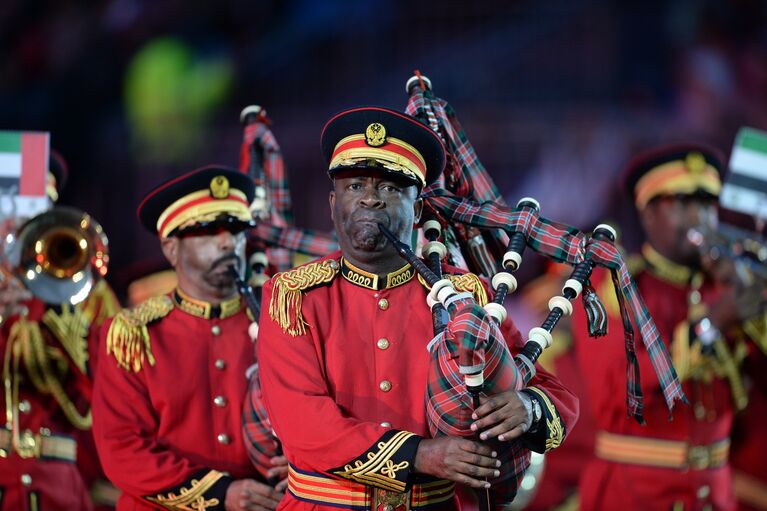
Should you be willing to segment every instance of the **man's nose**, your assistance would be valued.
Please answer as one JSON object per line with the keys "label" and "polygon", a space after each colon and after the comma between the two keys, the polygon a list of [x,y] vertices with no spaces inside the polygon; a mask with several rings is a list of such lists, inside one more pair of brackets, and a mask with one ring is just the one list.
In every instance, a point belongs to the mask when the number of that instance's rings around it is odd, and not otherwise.
{"label": "man's nose", "polygon": [[230,251],[234,249],[235,243],[235,237],[232,233],[227,230],[223,230],[217,234],[217,243],[220,249],[226,251]]}
{"label": "man's nose", "polygon": [[366,187],[366,188],[360,200],[361,205],[367,208],[376,209],[380,209],[385,206],[385,202],[381,198],[379,192],[376,187]]}

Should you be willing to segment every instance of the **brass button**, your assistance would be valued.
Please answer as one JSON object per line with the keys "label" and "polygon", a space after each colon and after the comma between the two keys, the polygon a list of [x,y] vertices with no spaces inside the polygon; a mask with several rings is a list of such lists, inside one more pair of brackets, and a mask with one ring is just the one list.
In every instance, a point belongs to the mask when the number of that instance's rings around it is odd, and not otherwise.
{"label": "brass button", "polygon": [[31,410],[31,404],[28,400],[24,399],[26,400],[21,400],[18,405],[19,411],[22,413],[29,413]]}
{"label": "brass button", "polygon": [[710,488],[708,485],[704,485],[699,488],[698,489],[696,494],[698,499],[703,500],[707,498],[710,494]]}
{"label": "brass button", "polygon": [[0,448],[0,458],[6,458],[8,455],[8,453],[6,449],[4,449]]}
{"label": "brass button", "polygon": [[694,290],[690,292],[689,297],[689,303],[693,305],[698,305],[701,301],[701,294],[698,290]]}
{"label": "brass button", "polygon": [[377,347],[382,350],[386,350],[390,345],[390,344],[389,340],[385,338],[382,338],[377,341]]}
{"label": "brass button", "polygon": [[339,266],[338,262],[332,259],[328,261],[328,265],[331,269],[336,270],[340,267]]}
{"label": "brass button", "polygon": [[230,443],[230,439],[228,435],[223,433],[222,433],[218,435],[217,436],[217,441],[221,444],[226,445]]}
{"label": "brass button", "polygon": [[380,425],[383,427],[387,428],[391,427],[391,423],[387,422],[382,422]]}
{"label": "brass button", "polygon": [[222,359],[217,359],[214,364],[216,368],[216,369],[223,370],[226,366],[226,362]]}
{"label": "brass button", "polygon": [[225,397],[219,395],[214,398],[214,404],[219,407],[225,407],[227,403],[227,401]]}
{"label": "brass button", "polygon": [[23,475],[22,473],[20,480],[21,480],[21,484],[25,486],[30,486],[32,483],[32,477],[28,474],[24,473]]}
{"label": "brass button", "polygon": [[219,325],[213,325],[211,328],[211,333],[215,336],[216,336],[220,335],[221,331],[221,329]]}
{"label": "brass button", "polygon": [[378,305],[379,309],[383,310],[387,310],[389,307],[389,303],[387,299],[386,298],[382,298],[378,301]]}
{"label": "brass button", "polygon": [[394,507],[390,504],[385,504],[383,508],[383,511],[394,511]]}
{"label": "brass button", "polygon": [[392,383],[388,380],[384,380],[379,383],[379,389],[384,392],[386,392],[390,391],[392,387]]}

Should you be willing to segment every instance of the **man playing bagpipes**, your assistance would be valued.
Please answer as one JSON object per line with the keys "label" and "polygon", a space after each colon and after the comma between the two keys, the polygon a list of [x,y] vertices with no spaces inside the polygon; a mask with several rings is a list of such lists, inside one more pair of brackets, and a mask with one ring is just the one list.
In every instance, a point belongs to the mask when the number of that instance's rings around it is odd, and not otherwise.
{"label": "man playing bagpipes", "polygon": [[[0,509],[9,511],[46,509],[59,510],[79,509],[88,510],[108,503],[96,489],[109,488],[101,473],[97,457],[92,448],[90,403],[99,329],[104,321],[116,313],[119,307],[116,297],[103,279],[109,255],[89,260],[96,253],[89,249],[83,260],[87,264],[79,266],[75,257],[55,259],[56,250],[79,235],[95,249],[104,234],[88,216],[70,208],[55,208],[35,217],[20,227],[5,225],[9,230],[2,233],[2,238],[16,237],[15,245],[23,252],[25,246],[43,242],[35,234],[46,240],[47,246],[38,252],[43,264],[51,268],[50,274],[28,270],[46,289],[35,288],[38,296],[25,289],[18,277],[21,264],[10,273],[5,267],[0,274],[0,352],[4,355],[3,378],[5,391],[0,401],[3,406],[5,421],[0,431]],[[51,150],[46,181],[48,198],[55,205],[68,177],[68,165],[57,152]],[[63,297],[73,288],[69,280],[61,275],[52,278],[54,268],[63,274],[80,270],[83,284],[90,281],[85,297],[68,302],[72,296]],[[27,268],[23,269],[24,278],[28,279]],[[100,267],[91,266],[98,259]]]}
{"label": "man playing bagpipes", "polygon": [[[322,143],[334,189],[329,194],[332,216],[341,250],[314,262],[274,276],[265,286],[258,344],[260,378],[269,419],[290,463],[288,492],[279,509],[455,509],[454,482],[480,489],[491,486],[487,480],[501,477],[497,449],[470,439],[450,436],[431,437],[424,400],[429,386],[440,386],[429,377],[433,358],[428,345],[434,334],[431,311],[426,302],[430,287],[401,259],[394,245],[380,233],[379,222],[408,244],[423,207],[418,193],[437,178],[445,165],[445,149],[437,134],[414,118],[388,109],[371,107],[348,110],[332,118],[323,130]],[[577,417],[577,399],[544,371],[537,367],[536,375],[525,390],[517,385],[488,399],[470,420],[486,439],[495,439],[502,444],[519,438],[524,446],[542,451],[559,445]],[[483,338],[492,337],[494,345],[517,352],[523,343],[520,335],[509,319],[498,330],[484,314]],[[462,299],[481,305],[488,301],[486,289],[475,275],[469,274],[449,278]]]}
{"label": "man playing bagpipes", "polygon": [[[612,331],[603,342],[584,340],[585,314],[575,313],[573,331],[577,354],[597,425],[595,457],[587,466],[579,483],[582,509],[665,509],[682,510],[705,509],[728,510],[736,508],[728,459],[733,418],[747,403],[739,366],[742,340],[749,335],[741,327],[746,318],[765,308],[764,299],[737,285],[732,273],[721,271],[732,262],[723,257],[715,263],[702,257],[690,234],[709,231],[716,219],[716,203],[721,187],[721,159],[716,151],[696,143],[661,147],[639,155],[628,164],[624,176],[626,190],[633,199],[647,240],[640,254],[633,259],[632,273],[663,338],[669,343],[669,350],[690,405],[676,408],[671,421],[661,394],[661,386],[656,378],[643,378],[639,387],[645,398],[645,426],[625,417],[622,397],[614,391],[623,381],[623,349]],[[646,368],[651,363],[647,352],[641,347],[636,351],[639,367]],[[607,308],[612,317],[619,314],[616,306]]]}
{"label": "man playing bagpipes", "polygon": [[[480,414],[484,409],[482,393],[494,394],[515,385],[525,384],[535,372],[532,362],[552,343],[552,331],[563,317],[571,315],[574,309],[573,300],[580,295],[588,320],[586,325],[589,336],[598,337],[607,332],[606,313],[589,280],[594,266],[609,267],[619,303],[625,354],[626,406],[629,415],[641,422],[643,418],[643,399],[640,389],[635,333],[637,328],[650,365],[660,382],[659,389],[669,410],[684,396],[658,331],[614,242],[615,230],[601,224],[589,235],[566,225],[553,222],[540,215],[540,205],[532,198],[521,199],[513,211],[501,200],[488,174],[482,166],[449,105],[432,94],[429,81],[416,72],[405,87],[411,95],[407,109],[439,134],[449,150],[450,164],[445,170],[444,179],[426,188],[422,194],[425,205],[448,230],[446,241],[468,255],[462,258],[491,278],[497,296],[483,308],[498,324],[504,320],[503,297],[517,287],[512,273],[519,267],[524,249],[529,248],[556,262],[565,262],[574,267],[559,296],[552,297],[548,303],[549,312],[542,325],[531,330],[524,348],[511,362],[499,343],[477,341],[472,325],[487,325],[482,312],[466,306],[458,313],[458,299],[430,297],[433,311],[449,303],[450,320],[444,336],[438,335],[433,342],[437,353],[450,353],[458,342],[458,363],[449,357],[432,367],[433,373],[450,384],[430,385],[427,403],[431,434],[465,435],[485,427],[481,420],[473,424],[462,415],[468,400]],[[491,494],[480,495],[480,508],[501,507],[515,497],[516,485],[528,466],[529,458],[516,442],[498,449],[506,463],[501,468],[501,485],[496,480]],[[424,257],[429,258],[432,275],[427,279],[439,286],[438,266],[435,262],[454,252],[435,242],[434,228],[425,223],[424,229],[428,242],[423,247]],[[495,273],[494,267],[502,266],[502,271]],[[460,318],[474,315],[470,321]],[[410,251],[402,247],[403,256]]]}

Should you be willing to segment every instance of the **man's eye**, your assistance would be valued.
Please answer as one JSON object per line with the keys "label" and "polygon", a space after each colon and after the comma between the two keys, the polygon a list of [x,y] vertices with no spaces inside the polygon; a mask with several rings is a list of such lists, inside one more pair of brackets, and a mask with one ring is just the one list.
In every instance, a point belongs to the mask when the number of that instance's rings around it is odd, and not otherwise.
{"label": "man's eye", "polygon": [[391,193],[395,193],[399,191],[399,188],[393,185],[382,185],[381,188],[384,191]]}
{"label": "man's eye", "polygon": [[350,183],[347,188],[350,190],[354,191],[358,191],[362,189],[362,185],[359,183]]}

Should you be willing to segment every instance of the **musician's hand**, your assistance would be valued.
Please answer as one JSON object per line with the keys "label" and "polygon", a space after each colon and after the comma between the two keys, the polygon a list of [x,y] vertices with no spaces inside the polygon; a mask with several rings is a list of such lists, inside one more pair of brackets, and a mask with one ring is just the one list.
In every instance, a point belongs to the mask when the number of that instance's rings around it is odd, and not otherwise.
{"label": "musician's hand", "polygon": [[31,293],[23,287],[23,285],[14,277],[4,272],[0,272],[0,317],[4,319],[12,315],[22,313],[26,310],[26,306],[21,303],[32,298]]}
{"label": "musician's hand", "polygon": [[767,290],[764,282],[754,276],[746,269],[738,266],[735,260],[724,258],[713,260],[703,257],[704,267],[716,280],[720,288],[720,292],[715,302],[710,305],[708,316],[714,327],[723,332],[732,327],[736,326],[745,320],[764,312],[767,307]]}
{"label": "musician's hand", "polygon": [[497,454],[490,447],[468,439],[444,436],[433,439],[424,439],[420,441],[415,458],[415,471],[477,488],[490,488],[490,483],[482,479],[498,477],[499,473],[500,461],[496,459]]}
{"label": "musician's hand", "polygon": [[281,499],[284,494],[278,492],[270,486],[252,479],[240,479],[232,482],[227,489],[225,500],[225,507],[226,511],[270,511],[275,510]]}
{"label": "musician's hand", "polygon": [[470,428],[474,431],[481,431],[480,439],[484,440],[496,438],[501,441],[508,441],[516,438],[528,431],[532,424],[532,407],[529,403],[529,398],[522,393],[515,391],[510,391],[487,397],[480,397],[481,406],[477,408],[472,416],[475,421]]}
{"label": "musician's hand", "polygon": [[267,472],[267,477],[270,481],[275,479],[279,481],[275,486],[275,490],[278,492],[284,492],[287,487],[288,467],[288,459],[284,456],[276,456],[270,459],[270,462],[272,466]]}

